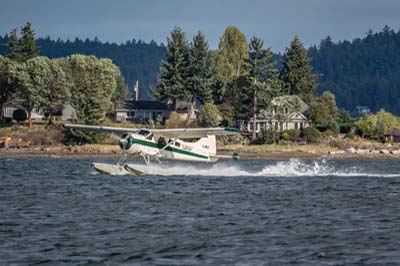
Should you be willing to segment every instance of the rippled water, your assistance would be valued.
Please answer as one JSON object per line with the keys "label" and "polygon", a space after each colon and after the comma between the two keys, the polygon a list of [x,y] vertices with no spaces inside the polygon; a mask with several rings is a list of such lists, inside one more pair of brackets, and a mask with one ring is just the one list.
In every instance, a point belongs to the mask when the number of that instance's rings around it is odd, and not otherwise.
{"label": "rippled water", "polygon": [[0,159],[0,265],[400,265],[400,161],[366,161],[344,160],[339,161],[307,160],[270,161],[262,160],[225,161],[212,165],[179,164],[168,161],[164,167],[155,165],[149,170],[151,175],[141,177],[123,176],[112,177],[95,173],[90,167],[91,159]]}

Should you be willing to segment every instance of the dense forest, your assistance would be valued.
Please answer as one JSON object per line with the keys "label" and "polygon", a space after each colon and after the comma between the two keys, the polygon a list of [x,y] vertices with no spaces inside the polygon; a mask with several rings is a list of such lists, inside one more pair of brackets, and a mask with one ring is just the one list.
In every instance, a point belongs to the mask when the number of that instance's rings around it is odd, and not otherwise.
{"label": "dense forest", "polygon": [[319,92],[328,90],[335,94],[338,106],[352,111],[356,105],[368,106],[374,113],[381,108],[400,115],[400,31],[395,32],[386,25],[382,31],[375,33],[370,30],[364,38],[358,38],[351,41],[343,41],[336,43],[332,42],[330,37],[323,39],[318,47],[315,46],[308,49],[308,53],[312,59],[312,63],[315,72],[322,74],[319,83]]}
{"label": "dense forest", "polygon": [[[56,58],[65,57],[73,54],[94,55],[99,58],[110,58],[120,69],[125,78],[125,81],[130,90],[132,90],[136,81],[139,80],[140,93],[139,97],[142,99],[150,99],[149,88],[155,85],[161,61],[165,56],[165,46],[159,45],[153,41],[146,43],[142,40],[137,41],[134,39],[121,44],[100,42],[96,37],[94,40],[82,40],[77,38],[73,41],[68,40],[66,41],[60,39],[54,40],[48,38],[39,38],[36,42],[39,47],[39,54],[51,58]],[[7,50],[7,43],[9,39],[9,35],[0,36],[0,55],[4,55]]]}
{"label": "dense forest", "polygon": [[[327,89],[336,95],[337,106],[353,111],[356,105],[368,106],[374,112],[382,108],[400,115],[400,31],[396,32],[385,25],[383,30],[375,33],[370,30],[365,37],[347,41],[333,42],[330,37],[323,39],[319,45],[309,48],[308,52],[315,72],[321,74],[317,91],[321,93]],[[147,43],[134,40],[119,44],[101,42],[97,39],[91,40],[76,39],[72,41],[54,40],[47,38],[38,38],[37,43],[40,48],[40,54],[50,58],[63,57],[76,53],[111,58],[116,65],[120,67],[128,86],[131,90],[136,80],[140,80],[140,99],[150,98],[150,87],[154,87],[156,83],[161,60],[165,58],[166,48],[154,42]],[[7,47],[8,35],[0,36],[0,54],[5,54]],[[273,59],[282,58],[279,54],[275,54]]]}

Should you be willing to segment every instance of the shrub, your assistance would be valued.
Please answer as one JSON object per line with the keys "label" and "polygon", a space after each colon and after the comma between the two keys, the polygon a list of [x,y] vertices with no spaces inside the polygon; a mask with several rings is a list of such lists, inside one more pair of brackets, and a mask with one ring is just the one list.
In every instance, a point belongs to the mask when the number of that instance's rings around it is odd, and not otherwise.
{"label": "shrub", "polygon": [[215,105],[211,103],[207,103],[203,105],[199,111],[199,121],[201,126],[208,127],[215,127],[219,125],[222,121],[223,119],[221,113],[216,105]]}
{"label": "shrub", "polygon": [[21,109],[18,109],[13,112],[13,119],[17,121],[18,123],[21,122],[26,121],[27,119],[27,114],[25,110]]}
{"label": "shrub", "polygon": [[306,127],[308,128],[304,128],[301,133],[301,137],[309,141],[314,143],[319,141],[320,137],[320,134],[318,130],[313,127]]}
{"label": "shrub", "polygon": [[350,132],[346,134],[345,137],[346,138],[350,139],[354,139],[355,138],[355,134],[352,132]]}
{"label": "shrub", "polygon": [[332,136],[333,137],[337,137],[338,133],[335,132],[329,129],[326,130],[322,132],[320,132],[320,137],[328,137]]}
{"label": "shrub", "polygon": [[281,140],[282,139],[286,141],[289,141],[290,139],[290,137],[288,133],[286,132],[282,132],[281,136]]}
{"label": "shrub", "polygon": [[336,121],[330,121],[328,124],[328,125],[327,129],[332,131],[333,132],[337,133],[335,134],[339,133],[340,129],[339,126]]}
{"label": "shrub", "polygon": [[166,122],[166,127],[169,128],[178,128],[185,127],[185,123],[181,118],[181,117],[178,113],[174,112],[171,112],[169,119]]}
{"label": "shrub", "polygon": [[297,129],[291,129],[286,131],[289,136],[289,139],[293,141],[294,140],[295,140],[299,138],[301,134],[301,130]]}
{"label": "shrub", "polygon": [[279,139],[279,132],[269,129],[264,129],[266,130],[262,130],[254,144],[271,144],[276,143]]}

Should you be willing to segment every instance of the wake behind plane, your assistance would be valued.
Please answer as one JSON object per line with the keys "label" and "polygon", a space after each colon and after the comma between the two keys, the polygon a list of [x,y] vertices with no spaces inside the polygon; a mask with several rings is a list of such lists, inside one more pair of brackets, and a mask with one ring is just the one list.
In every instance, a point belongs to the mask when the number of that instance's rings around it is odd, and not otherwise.
{"label": "wake behind plane", "polygon": [[75,130],[111,133],[119,138],[119,145],[123,152],[122,156],[116,165],[101,163],[93,163],[92,166],[96,171],[111,175],[125,174],[144,175],[145,171],[126,163],[128,155],[138,155],[142,157],[146,165],[149,166],[153,158],[155,160],[162,165],[160,159],[167,159],[196,162],[205,162],[212,163],[221,158],[228,158],[237,159],[237,152],[231,156],[217,155],[216,150],[216,136],[223,135],[240,135],[240,130],[232,128],[190,128],[168,129],[138,129],[88,125],[76,124],[65,124],[64,127]]}

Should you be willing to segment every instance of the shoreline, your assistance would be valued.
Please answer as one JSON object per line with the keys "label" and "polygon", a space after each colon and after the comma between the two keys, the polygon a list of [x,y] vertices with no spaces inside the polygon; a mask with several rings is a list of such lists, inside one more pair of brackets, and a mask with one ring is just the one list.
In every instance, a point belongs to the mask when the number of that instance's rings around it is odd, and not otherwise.
{"label": "shoreline", "polygon": [[[55,147],[39,146],[33,147],[0,149],[0,158],[58,158],[62,159],[85,158],[112,158],[119,159],[121,154],[118,146],[114,145],[89,145],[87,146],[59,146]],[[293,159],[337,159],[376,160],[400,160],[400,154],[382,153],[376,153],[372,154],[358,153],[330,151],[318,151],[314,150],[306,151],[299,151],[293,150],[289,151],[284,149],[278,150],[274,150],[259,152],[247,151],[238,149],[239,157],[241,159],[247,160],[254,159],[284,160]],[[234,150],[228,149],[219,149],[218,154],[231,156]],[[130,156],[130,158],[138,158],[138,156]]]}

